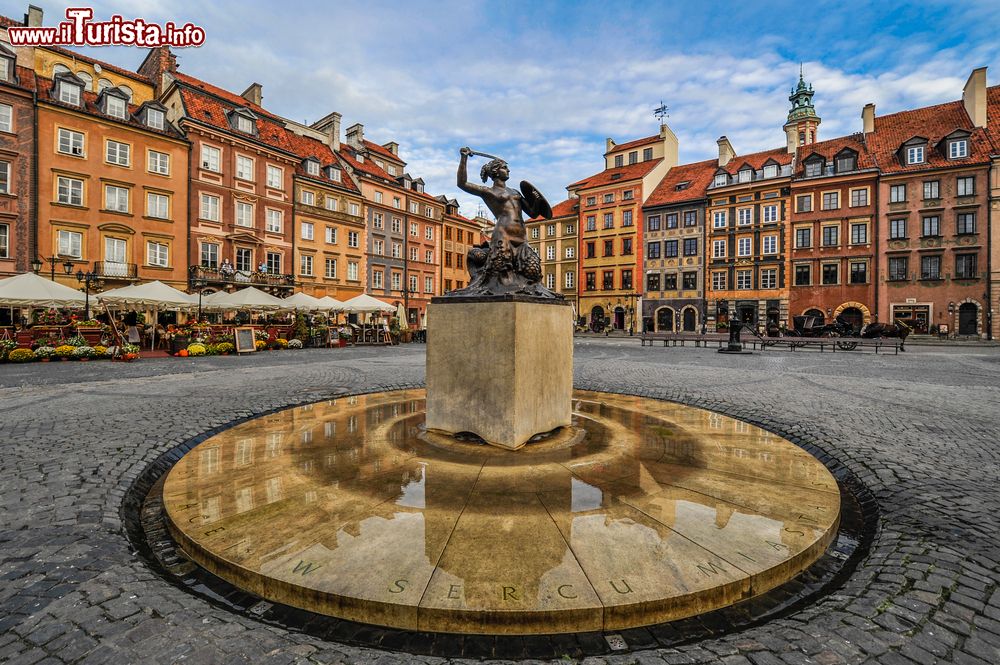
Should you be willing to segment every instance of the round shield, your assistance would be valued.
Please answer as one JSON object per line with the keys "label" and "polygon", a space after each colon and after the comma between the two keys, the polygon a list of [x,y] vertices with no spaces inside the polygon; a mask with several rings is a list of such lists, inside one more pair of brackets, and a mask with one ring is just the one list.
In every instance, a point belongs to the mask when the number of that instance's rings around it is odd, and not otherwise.
{"label": "round shield", "polygon": [[552,219],[552,210],[550,205],[545,198],[532,184],[527,181],[521,181],[520,186],[520,190],[529,208],[528,212],[530,217],[540,216],[546,219]]}

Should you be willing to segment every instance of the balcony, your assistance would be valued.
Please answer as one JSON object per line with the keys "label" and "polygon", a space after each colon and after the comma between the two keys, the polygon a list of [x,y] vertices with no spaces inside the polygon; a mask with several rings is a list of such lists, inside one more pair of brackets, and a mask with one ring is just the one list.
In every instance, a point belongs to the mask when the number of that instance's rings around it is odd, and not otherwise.
{"label": "balcony", "polygon": [[274,292],[290,293],[295,284],[294,275],[249,271],[231,270],[223,271],[216,267],[200,266],[189,266],[189,282],[200,280],[207,287],[223,288],[230,285],[240,288],[247,286],[253,286]]}
{"label": "balcony", "polygon": [[94,273],[100,278],[108,280],[112,280],[133,281],[138,279],[138,268],[137,264],[106,261],[99,261],[94,263]]}

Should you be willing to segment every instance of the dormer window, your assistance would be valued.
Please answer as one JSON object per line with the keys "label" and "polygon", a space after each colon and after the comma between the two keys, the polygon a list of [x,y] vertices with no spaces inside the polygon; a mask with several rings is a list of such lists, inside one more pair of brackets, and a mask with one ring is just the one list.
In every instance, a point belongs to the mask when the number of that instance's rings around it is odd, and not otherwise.
{"label": "dormer window", "polygon": [[363,154],[359,153],[356,156],[356,158],[359,163],[363,163],[365,162],[365,158]]}
{"label": "dormer window", "polygon": [[821,175],[824,162],[818,159],[811,161],[805,163],[805,177],[815,177]]}
{"label": "dormer window", "polygon": [[252,134],[254,128],[253,121],[245,116],[240,115],[236,117],[236,126],[237,130],[248,134]]}
{"label": "dormer window", "polygon": [[397,169],[395,165],[389,164],[387,167],[387,171],[390,175],[395,176],[397,175]]}
{"label": "dormer window", "polygon": [[721,186],[725,186],[727,183],[727,179],[728,179],[726,174],[717,174],[714,179],[714,186],[718,187]]}
{"label": "dormer window", "polygon": [[857,155],[848,152],[837,156],[835,166],[837,174],[838,173],[853,171],[857,169]]}
{"label": "dormer window", "polygon": [[382,160],[376,159],[375,162],[376,166],[377,166],[382,169],[384,169],[384,163]]}
{"label": "dormer window", "polygon": [[306,172],[310,175],[317,176],[319,175],[320,169],[319,163],[313,160],[306,160],[305,163]]}
{"label": "dormer window", "polygon": [[752,171],[748,168],[746,169],[741,169],[738,173],[738,182],[743,183],[750,182],[752,178]]}
{"label": "dormer window", "polygon": [[769,164],[764,166],[763,171],[763,178],[772,178],[777,177],[778,173],[778,169],[777,165],[773,164]]}
{"label": "dormer window", "polygon": [[957,140],[953,140],[949,142],[949,158],[954,159],[963,158],[968,156],[968,139],[959,139]]}
{"label": "dormer window", "polygon": [[126,103],[123,99],[109,95],[105,99],[105,112],[110,116],[121,119],[125,119],[126,109]]}
{"label": "dormer window", "polygon": [[336,182],[341,182],[341,173],[340,169],[333,166],[328,166],[326,170],[328,178]]}
{"label": "dormer window", "polygon": [[675,191],[682,191],[686,189],[690,186],[690,181],[679,182],[675,187]]}
{"label": "dormer window", "polygon": [[146,110],[146,125],[151,128],[159,130],[164,129],[165,116],[162,110],[150,108]]}
{"label": "dormer window", "polygon": [[11,82],[12,80],[12,74],[14,70],[14,58],[8,57],[0,51],[0,80]]}
{"label": "dormer window", "polygon": [[415,190],[418,192],[423,193],[424,191],[424,185],[421,183],[415,183]]}
{"label": "dormer window", "polygon": [[79,106],[81,101],[81,86],[67,81],[61,81],[59,84],[59,101],[65,103]]}
{"label": "dormer window", "polygon": [[906,164],[919,164],[924,162],[925,149],[924,146],[913,146],[906,149]]}

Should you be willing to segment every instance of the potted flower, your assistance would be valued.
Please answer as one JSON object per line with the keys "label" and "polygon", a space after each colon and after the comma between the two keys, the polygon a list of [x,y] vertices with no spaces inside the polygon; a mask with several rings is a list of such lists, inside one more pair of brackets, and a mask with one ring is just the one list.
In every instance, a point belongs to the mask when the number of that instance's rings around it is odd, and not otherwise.
{"label": "potted flower", "polygon": [[1,361],[7,358],[8,354],[16,348],[17,348],[17,344],[14,340],[4,339],[0,341],[0,361]]}
{"label": "potted flower", "polygon": [[303,349],[303,342],[298,339],[292,339],[287,341],[287,349]]}
{"label": "potted flower", "polygon": [[34,350],[35,357],[42,362],[49,362],[55,353],[55,348],[48,346],[40,346]]}
{"label": "potted flower", "polygon": [[261,351],[267,348],[268,344],[266,340],[257,339],[255,342],[255,346],[257,351]]}
{"label": "potted flower", "polygon": [[93,347],[94,349],[94,358],[98,359],[106,357],[107,353],[107,347],[102,345],[97,345]]}
{"label": "potted flower", "polygon": [[86,339],[81,335],[75,335],[65,340],[65,344],[76,347],[89,346]]}
{"label": "potted flower", "polygon": [[35,358],[35,353],[30,349],[18,348],[11,351],[8,356],[8,361],[15,363],[32,362]]}
{"label": "potted flower", "polygon": [[342,348],[347,346],[352,337],[350,330],[347,328],[340,328],[338,331],[338,345]]}
{"label": "potted flower", "polygon": [[83,337],[87,341],[88,345],[98,344],[101,340],[103,334],[102,325],[99,321],[92,319],[81,321],[76,322],[76,327],[78,335]]}
{"label": "potted flower", "polygon": [[72,353],[72,357],[83,362],[88,361],[95,353],[94,348],[86,345],[82,345],[74,348]]}
{"label": "potted flower", "polygon": [[69,360],[73,353],[76,347],[68,344],[63,344],[55,348],[54,352],[54,356],[59,358],[61,361],[65,361]]}
{"label": "potted flower", "polygon": [[220,342],[217,346],[218,353],[221,355],[228,355],[232,353],[235,348],[232,342],[225,341],[224,342]]}
{"label": "potted flower", "polygon": [[200,343],[191,343],[187,348],[187,355],[191,357],[204,356],[207,351],[206,346]]}

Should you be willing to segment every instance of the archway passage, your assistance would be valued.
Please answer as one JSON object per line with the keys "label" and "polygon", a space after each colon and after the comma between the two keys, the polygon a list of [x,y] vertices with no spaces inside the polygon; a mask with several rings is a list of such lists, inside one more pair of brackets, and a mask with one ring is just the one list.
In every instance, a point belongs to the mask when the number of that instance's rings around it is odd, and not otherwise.
{"label": "archway passage", "polygon": [[603,308],[600,306],[594,306],[591,311],[590,316],[590,328],[594,331],[599,331],[603,328],[605,316]]}
{"label": "archway passage", "polygon": [[693,332],[696,330],[697,320],[696,314],[693,308],[684,308],[682,317],[683,321],[683,331],[688,332]]}
{"label": "archway passage", "polygon": [[841,311],[838,318],[851,325],[852,329],[856,331],[860,330],[864,322],[864,315],[861,310],[855,307],[848,307]]}
{"label": "archway passage", "polygon": [[975,303],[966,302],[960,305],[959,310],[958,335],[978,335],[977,325],[978,307]]}
{"label": "archway passage", "polygon": [[656,330],[659,332],[672,332],[674,329],[674,309],[667,307],[662,307],[656,311]]}

